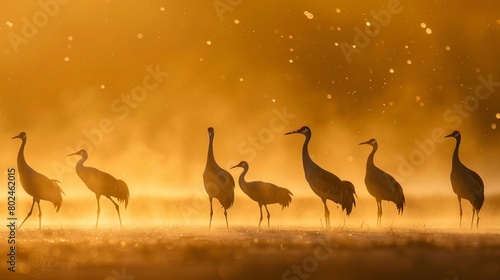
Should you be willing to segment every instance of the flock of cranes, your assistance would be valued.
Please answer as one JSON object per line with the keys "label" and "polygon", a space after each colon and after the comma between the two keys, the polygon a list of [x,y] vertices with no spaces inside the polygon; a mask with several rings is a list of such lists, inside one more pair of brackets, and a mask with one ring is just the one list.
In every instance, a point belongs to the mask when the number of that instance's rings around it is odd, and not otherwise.
{"label": "flock of cranes", "polygon": [[[355,206],[357,197],[354,185],[346,180],[342,180],[332,173],[322,168],[313,161],[309,154],[308,147],[312,134],[311,129],[305,125],[301,128],[284,134],[303,134],[305,138],[302,150],[303,166],[306,180],[315,194],[320,197],[324,205],[326,228],[330,229],[330,212],[327,205],[327,199],[341,206],[349,216]],[[377,218],[377,226],[381,227],[382,207],[382,200],[393,202],[396,206],[398,214],[402,214],[405,206],[405,197],[401,185],[389,174],[376,167],[374,163],[374,156],[378,148],[378,143],[374,138],[360,144],[367,144],[373,147],[367,160],[365,182],[368,191],[376,200],[378,209]],[[475,214],[477,218],[476,228],[479,224],[479,212],[484,201],[484,185],[478,174],[464,166],[459,160],[458,153],[461,137],[459,131],[455,131],[446,137],[453,137],[457,140],[452,162],[451,182],[453,189],[459,200],[460,214],[460,226],[461,228],[462,214],[461,199],[464,198],[470,201],[473,207],[472,228]],[[209,140],[207,163],[203,176],[206,190],[209,196],[211,210],[209,229],[211,224],[213,214],[212,205],[213,197],[217,198],[224,209],[224,214],[228,228],[227,210],[234,203],[234,181],[230,174],[216,163],[213,152],[214,128],[208,128]],[[292,193],[285,188],[279,187],[273,184],[259,181],[251,182],[246,182],[244,178],[249,167],[247,162],[243,161],[234,167],[242,167],[244,170],[239,179],[239,184],[244,193],[259,204],[260,212],[259,228],[262,220],[262,205],[266,207],[269,228],[270,225],[270,215],[266,205],[279,203],[283,208],[290,205]]]}
{"label": "flock of cranes", "polygon": [[[306,137],[302,149],[302,158],[305,178],[314,193],[321,198],[324,205],[326,228],[330,228],[330,212],[327,205],[327,199],[341,206],[346,215],[350,215],[356,204],[357,197],[354,185],[346,180],[342,180],[332,173],[322,168],[313,161],[309,155],[308,148],[312,133],[308,126],[284,134],[301,134]],[[107,173],[94,168],[82,165],[88,158],[88,154],[84,149],[67,156],[81,156],[80,160],[75,164],[76,173],[89,189],[95,194],[97,203],[97,218],[95,227],[98,228],[100,211],[100,197],[105,196],[113,203],[117,212],[120,224],[122,227],[119,204],[124,203],[126,209],[130,196],[127,184]],[[58,212],[62,204],[64,192],[59,185],[57,180],[52,180],[32,169],[25,160],[24,151],[27,140],[26,132],[22,132],[14,138],[22,139],[17,158],[17,162],[21,184],[25,191],[33,198],[31,208],[19,229],[31,215],[36,201],[39,212],[39,228],[41,228],[41,214],[40,199],[52,202]],[[444,137],[457,139],[452,159],[451,184],[458,199],[460,212],[460,228],[462,224],[462,209],[461,202],[462,198],[470,201],[473,212],[471,229],[476,216],[476,228],[479,224],[479,214],[484,201],[484,185],[479,175],[465,166],[459,159],[459,148],[461,141],[461,136],[458,130]],[[383,200],[393,202],[396,206],[398,214],[402,214],[405,206],[405,198],[402,187],[392,176],[378,168],[374,163],[374,156],[379,146],[375,139],[371,139],[358,145],[372,145],[372,150],[368,157],[366,167],[365,184],[369,193],[374,197],[377,203],[377,227],[381,226]],[[217,199],[223,208],[227,228],[229,228],[227,211],[234,203],[235,182],[231,174],[218,165],[214,156],[214,140],[215,132],[213,128],[209,126],[208,131],[209,142],[206,165],[203,174],[203,180],[210,204],[210,214],[209,229],[211,228],[213,213],[213,198]],[[278,204],[282,206],[282,210],[290,205],[293,195],[288,189],[266,182],[258,181],[246,182],[245,177],[250,167],[245,160],[230,168],[244,168],[239,178],[238,183],[243,192],[259,205],[260,213],[259,228],[263,220],[262,205],[266,209],[268,225],[270,228],[270,214],[267,206],[271,204]]]}
{"label": "flock of cranes", "polygon": [[[33,197],[33,202],[30,211],[24,220],[18,228],[19,230],[26,220],[31,216],[34,204],[36,201],[39,209],[39,229],[41,229],[41,220],[42,214],[40,206],[40,200],[46,200],[52,202],[56,208],[57,213],[62,205],[62,197],[63,191],[56,180],[51,180],[31,168],[27,163],[24,156],[24,150],[27,140],[26,132],[22,132],[13,138],[20,138],[22,142],[17,158],[18,167],[21,185],[27,193]],[[115,206],[121,224],[121,219],[118,204],[113,201],[112,197],[116,197],[119,202],[125,202],[125,207],[127,207],[129,199],[129,191],[127,185],[122,181],[116,179],[109,174],[94,168],[83,166],[83,163],[87,160],[88,156],[86,150],[81,150],[71,155],[78,155],[83,156],[76,165],[76,171],[79,176],[91,191],[95,193],[98,207],[96,227],[97,229],[99,219],[100,209],[99,197],[103,195],[111,200]]]}

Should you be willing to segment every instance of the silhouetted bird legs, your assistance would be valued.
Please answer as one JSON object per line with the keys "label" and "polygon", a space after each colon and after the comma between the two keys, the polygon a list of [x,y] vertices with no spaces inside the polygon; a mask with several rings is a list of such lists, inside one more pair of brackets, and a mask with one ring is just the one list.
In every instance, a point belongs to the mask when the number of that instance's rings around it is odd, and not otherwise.
{"label": "silhouetted bird legs", "polygon": [[460,217],[460,227],[461,229],[462,222],[462,218],[463,212],[461,204],[461,199],[462,198],[458,197],[459,206],[460,212],[459,211]]}
{"label": "silhouetted bird legs", "polygon": [[26,217],[21,224],[17,229],[19,230],[27,219],[31,216],[35,202],[37,202],[38,206],[39,212],[39,229],[41,229],[41,220],[42,214],[39,202],[38,203],[34,198],[29,212]]}
{"label": "silhouetted bird legs", "polygon": [[326,229],[330,229],[330,212],[327,206],[327,203],[326,199],[322,199],[322,200],[324,204],[325,213],[325,217]]}
{"label": "silhouetted bird legs", "polygon": [[[122,228],[122,224],[121,217],[119,210],[119,205],[110,197],[106,197],[111,200],[111,201],[115,206],[115,208],[118,214],[120,225],[121,229]],[[96,195],[97,205],[98,206],[97,215],[96,228],[98,227],[98,223],[100,214],[100,195]]]}
{"label": "silhouetted bird legs", "polygon": [[474,209],[478,212],[476,213],[477,219],[476,229],[477,228],[478,228],[480,218],[479,215],[479,210]]}
{"label": "silhouetted bird legs", "polygon": [[121,217],[119,209],[119,205],[111,198],[113,197],[106,197],[111,200],[111,201],[115,206],[115,208],[118,214],[120,225],[121,229],[122,228],[122,224]]}
{"label": "silhouetted bird legs", "polygon": [[100,212],[100,195],[96,194],[97,206],[98,206],[97,213],[97,219],[95,228],[97,229],[98,228],[98,224]]}
{"label": "silhouetted bird legs", "polygon": [[383,211],[382,210],[382,202],[381,200],[377,200],[378,213],[377,222],[377,227],[380,227],[381,225],[381,220]]}
{"label": "silhouetted bird legs", "polygon": [[473,206],[473,214],[471,224],[471,229],[473,228],[474,216],[475,214],[477,217],[477,221],[476,228],[478,228],[479,220],[480,219],[479,216],[479,211],[477,211]]}
{"label": "silhouetted bird legs", "polygon": [[263,219],[262,206],[264,206],[266,210],[267,214],[268,224],[268,228],[270,228],[270,214],[268,210],[267,205],[264,205],[259,203],[260,213],[259,229],[261,227],[261,223]]}
{"label": "silhouetted bird legs", "polygon": [[473,227],[473,225],[475,213],[476,212],[474,207],[473,206],[472,213],[473,213],[471,223],[471,230]]}
{"label": "silhouetted bird legs", "polygon": [[[209,230],[211,229],[211,225],[213,214],[212,197],[209,197],[210,207],[210,217],[209,226]],[[227,229],[229,229],[228,226],[227,212],[225,208],[224,213],[224,214],[226,222]]]}
{"label": "silhouetted bird legs", "polygon": [[40,201],[38,199],[37,204],[39,212],[39,229],[41,229],[41,223],[42,213],[40,205]]}
{"label": "silhouetted bird legs", "polygon": [[224,213],[224,214],[226,222],[227,229],[229,229],[228,224],[227,214],[227,210],[225,208]]}
{"label": "silhouetted bird legs", "polygon": [[267,205],[264,205],[265,208],[267,213],[268,224],[268,228],[270,228],[270,214],[268,210]]}
{"label": "silhouetted bird legs", "polygon": [[212,199],[214,198],[210,197],[209,196],[210,208],[210,216],[209,227],[209,231],[211,228],[211,224],[213,213]]}

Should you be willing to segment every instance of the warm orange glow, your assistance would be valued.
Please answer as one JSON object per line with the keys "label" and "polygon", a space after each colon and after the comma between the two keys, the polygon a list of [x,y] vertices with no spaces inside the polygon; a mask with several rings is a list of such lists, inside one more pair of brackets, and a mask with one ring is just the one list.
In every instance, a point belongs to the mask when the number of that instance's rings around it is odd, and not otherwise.
{"label": "warm orange glow", "polygon": [[[177,228],[202,230],[208,228],[209,202],[202,180],[208,149],[207,127],[215,127],[214,151],[217,162],[237,180],[241,170],[228,168],[244,160],[250,164],[247,181],[262,180],[289,189],[294,195],[289,209],[270,205],[272,228],[281,230],[308,229],[318,230],[325,226],[324,209],[320,198],[314,194],[305,179],[301,155],[304,135],[283,135],[307,124],[313,131],[308,153],[319,166],[354,184],[358,198],[356,207],[348,218],[335,203],[329,201],[332,228],[375,230],[377,211],[375,199],[368,193],[364,182],[367,158],[372,148],[357,143],[374,138],[379,142],[374,164],[393,176],[402,186],[406,199],[404,214],[398,217],[394,203],[383,202],[382,228],[447,230],[457,228],[459,221],[458,203],[450,182],[451,163],[455,140],[443,137],[456,129],[463,133],[459,156],[462,162],[481,176],[485,186],[485,202],[481,212],[480,232],[498,233],[500,225],[499,125],[500,121],[500,35],[499,4],[495,1],[478,5],[441,1],[426,3],[389,0],[352,2],[346,1],[203,1],[192,3],[173,1],[80,1],[43,0],[39,1],[3,1],[0,5],[0,162],[0,182],[6,185],[8,167],[17,167],[16,158],[21,142],[11,138],[23,131],[27,132],[26,160],[32,168],[52,179],[58,180],[65,194],[59,214],[50,202],[42,201],[42,229],[89,230],[95,226],[97,207],[95,196],[75,173],[75,165],[79,157],[66,156],[85,148],[90,156],[84,165],[104,171],[126,182],[130,191],[130,201],[127,209],[120,205],[124,229],[168,229]],[[255,229],[259,221],[258,204],[247,197],[236,184],[234,206],[228,210],[229,227]],[[119,224],[115,208],[107,198],[101,197],[100,225],[105,229],[118,229]],[[28,212],[33,199],[22,187],[18,178],[16,215],[22,221]],[[225,227],[224,215],[218,201],[214,201],[213,227],[218,231]],[[472,212],[470,202],[463,200],[463,225],[468,228]],[[37,206],[23,228],[28,231],[38,228]],[[7,192],[0,192],[1,206],[7,199]],[[7,207],[0,207],[1,217],[7,217]]]}

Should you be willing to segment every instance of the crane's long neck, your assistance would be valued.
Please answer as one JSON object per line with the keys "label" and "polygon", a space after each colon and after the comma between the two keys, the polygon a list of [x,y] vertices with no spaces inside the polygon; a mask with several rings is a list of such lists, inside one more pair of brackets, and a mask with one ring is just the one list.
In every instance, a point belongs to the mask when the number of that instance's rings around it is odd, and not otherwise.
{"label": "crane's long neck", "polygon": [[17,162],[19,170],[20,169],[21,169],[25,170],[21,172],[25,172],[31,170],[32,170],[30,166],[27,163],[25,159],[24,152],[25,147],[26,143],[26,139],[22,139],[22,143],[18,152]]}
{"label": "crane's long neck", "polygon": [[243,189],[245,188],[247,183],[244,178],[248,171],[248,167],[247,166],[242,168],[244,169],[242,173],[240,174],[239,179],[238,181],[241,188]]}
{"label": "crane's long neck", "polygon": [[377,150],[378,150],[378,146],[377,145],[373,145],[375,146],[372,146],[372,150],[369,156],[368,155],[367,164],[367,170],[370,170],[369,166],[370,167],[376,166],[374,164],[374,156]]}
{"label": "crane's long neck", "polygon": [[83,164],[88,158],[88,156],[87,154],[83,154],[81,159],[76,163],[76,167],[75,167],[77,174],[81,177],[83,173],[82,172],[85,167]]}
{"label": "crane's long neck", "polygon": [[306,134],[305,137],[306,137],[305,141],[303,145],[302,154],[304,169],[307,174],[308,167],[307,169],[306,166],[315,165],[315,164],[310,157],[308,150],[308,145],[311,138],[311,134]]}
{"label": "crane's long neck", "polygon": [[459,137],[457,137],[456,140],[456,144],[453,155],[453,162],[454,164],[458,164],[460,163],[459,154],[459,147],[461,142],[461,138]]}
{"label": "crane's long neck", "polygon": [[211,135],[209,138],[209,144],[208,148],[207,161],[206,166],[217,166],[217,164],[214,157],[213,148],[213,141],[214,137]]}

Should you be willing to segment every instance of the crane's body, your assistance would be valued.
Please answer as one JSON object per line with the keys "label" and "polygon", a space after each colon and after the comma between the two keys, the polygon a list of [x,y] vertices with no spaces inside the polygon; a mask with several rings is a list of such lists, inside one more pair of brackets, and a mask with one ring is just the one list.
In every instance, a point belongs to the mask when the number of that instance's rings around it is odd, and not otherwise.
{"label": "crane's body", "polygon": [[260,181],[255,181],[247,182],[245,179],[245,175],[247,174],[249,167],[248,163],[245,160],[236,165],[231,168],[240,167],[244,169],[240,176],[238,181],[241,189],[247,195],[253,200],[258,203],[260,210],[260,217],[259,226],[260,228],[263,217],[262,212],[262,206],[266,208],[268,223],[268,227],[270,227],[270,214],[267,205],[279,203],[282,207],[282,211],[286,207],[291,203],[293,194],[289,190],[285,188],[279,187],[271,183],[264,182]]}
{"label": "crane's body", "polygon": [[303,165],[306,180],[315,194],[319,196],[324,204],[326,227],[330,229],[330,213],[326,203],[328,199],[342,206],[342,210],[345,210],[347,215],[351,213],[356,204],[355,199],[356,194],[354,186],[351,182],[342,180],[335,175],[325,170],[319,166],[310,158],[308,150],[308,144],[311,138],[311,131],[309,127],[305,126],[298,130],[292,131],[285,134],[286,135],[298,133],[305,135],[306,139],[303,145],[302,153]]}
{"label": "crane's body", "polygon": [[206,165],[203,174],[204,187],[209,197],[210,207],[210,214],[209,229],[211,228],[211,224],[213,213],[213,198],[216,198],[224,209],[224,213],[227,229],[228,227],[227,210],[234,204],[234,193],[235,183],[231,174],[219,166],[215,160],[213,151],[214,129],[210,127],[208,128],[209,144]]}
{"label": "crane's body", "polygon": [[374,139],[370,139],[370,140],[359,144],[367,144],[372,146],[372,151],[368,157],[366,167],[366,171],[365,182],[368,192],[376,199],[378,211],[377,222],[377,226],[381,226],[382,208],[382,200],[394,202],[398,210],[398,214],[402,214],[405,206],[405,197],[401,185],[389,174],[375,166],[374,161],[374,156],[378,148],[378,142]]}
{"label": "crane's body", "polygon": [[476,227],[478,227],[479,221],[479,213],[484,202],[484,184],[480,176],[475,172],[465,166],[459,159],[459,148],[461,141],[461,134],[457,131],[455,131],[449,135],[445,136],[445,138],[452,137],[456,139],[456,144],[452,159],[452,168],[450,177],[452,188],[458,199],[460,212],[460,228],[461,226],[463,213],[461,203],[461,199],[465,199],[469,200],[473,208],[472,211],[471,229],[473,227],[474,217],[477,214],[477,220]]}
{"label": "crane's body", "polygon": [[39,212],[39,229],[41,229],[41,220],[42,214],[40,206],[40,200],[44,200],[52,202],[56,208],[56,212],[58,212],[62,204],[62,197],[63,191],[59,185],[57,180],[52,180],[31,168],[25,160],[24,151],[27,140],[26,133],[22,132],[12,139],[18,138],[22,140],[22,143],[19,150],[17,158],[17,162],[21,185],[28,194],[33,197],[33,201],[29,213],[18,228],[19,230],[32,213],[35,201],[37,203]]}
{"label": "crane's body", "polygon": [[78,155],[82,157],[76,164],[76,172],[81,179],[90,190],[95,193],[98,207],[97,216],[96,229],[98,226],[100,211],[100,196],[104,196],[110,200],[114,205],[119,217],[120,227],[122,227],[121,216],[120,217],[119,205],[111,197],[115,197],[118,201],[120,203],[124,202],[125,206],[125,210],[127,208],[130,196],[128,187],[124,181],[118,179],[107,173],[92,167],[83,166],[83,164],[88,158],[88,154],[84,149],[67,156]]}

